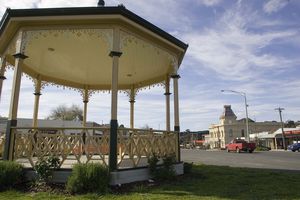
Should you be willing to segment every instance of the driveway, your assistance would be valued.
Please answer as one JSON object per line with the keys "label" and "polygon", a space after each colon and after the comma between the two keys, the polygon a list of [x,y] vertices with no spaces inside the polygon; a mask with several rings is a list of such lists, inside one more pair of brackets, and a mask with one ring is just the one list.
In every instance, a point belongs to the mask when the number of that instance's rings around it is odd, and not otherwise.
{"label": "driveway", "polygon": [[261,168],[271,169],[292,170],[300,170],[300,152],[280,151],[270,151],[247,153],[239,153],[241,154],[231,152],[227,153],[226,151],[216,150],[209,151],[194,149],[181,149],[181,157],[182,161],[188,162],[201,163],[209,165],[214,165],[227,166],[238,167]]}

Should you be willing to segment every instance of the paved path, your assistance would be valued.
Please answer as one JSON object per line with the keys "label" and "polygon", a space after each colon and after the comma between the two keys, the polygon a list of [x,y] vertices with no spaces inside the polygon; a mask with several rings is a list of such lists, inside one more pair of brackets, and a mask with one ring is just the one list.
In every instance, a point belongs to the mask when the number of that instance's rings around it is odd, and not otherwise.
{"label": "paved path", "polygon": [[214,165],[227,166],[238,167],[261,168],[273,169],[290,170],[300,170],[300,152],[280,151],[253,152],[252,154],[248,153],[240,153],[240,154],[232,152],[228,153],[225,151],[209,151],[194,149],[182,149],[181,152],[182,161],[198,163],[201,163],[209,165]]}

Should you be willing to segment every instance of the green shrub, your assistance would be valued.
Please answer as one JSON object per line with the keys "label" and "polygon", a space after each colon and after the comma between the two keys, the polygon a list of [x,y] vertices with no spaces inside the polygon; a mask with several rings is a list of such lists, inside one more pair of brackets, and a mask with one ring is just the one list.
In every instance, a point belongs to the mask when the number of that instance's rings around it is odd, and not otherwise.
{"label": "green shrub", "polygon": [[155,154],[149,158],[148,161],[150,173],[151,174],[153,175],[156,171],[158,162],[159,162],[159,159]]}
{"label": "green shrub", "polygon": [[175,162],[175,157],[174,155],[168,156],[166,156],[162,158],[163,162],[162,166],[157,166],[158,160],[159,162],[158,156],[157,158],[154,154],[148,161],[149,165],[150,175],[156,180],[162,181],[163,180],[170,180],[174,179],[175,175],[175,171],[173,165]]}
{"label": "green shrub", "polygon": [[261,146],[257,146],[255,149],[255,151],[268,151],[271,150],[267,147]]}
{"label": "green shrub", "polygon": [[184,162],[184,174],[189,174],[191,171],[193,167],[193,163],[188,163]]}
{"label": "green shrub", "polygon": [[109,183],[109,173],[107,168],[100,164],[90,163],[86,164],[78,164],[74,165],[71,176],[68,178],[67,185],[67,190],[72,193],[91,193],[89,192],[103,193],[107,192]]}
{"label": "green shrub", "polygon": [[38,177],[38,181],[41,182],[50,182],[48,181],[52,178],[53,172],[54,170],[59,168],[59,159],[60,158],[51,156],[49,157],[40,159],[36,164],[34,168],[37,173]]}
{"label": "green shrub", "polygon": [[0,161],[0,190],[1,190],[12,187],[17,184],[22,182],[23,180],[23,167],[22,165],[15,162],[9,161]]}

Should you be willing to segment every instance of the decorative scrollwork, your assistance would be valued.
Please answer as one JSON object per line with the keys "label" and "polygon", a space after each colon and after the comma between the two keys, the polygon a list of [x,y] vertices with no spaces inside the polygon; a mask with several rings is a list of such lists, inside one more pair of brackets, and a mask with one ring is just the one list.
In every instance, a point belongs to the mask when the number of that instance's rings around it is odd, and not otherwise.
{"label": "decorative scrollwork", "polygon": [[164,50],[158,46],[156,46],[130,33],[123,31],[121,31],[120,34],[120,47],[121,51],[126,47],[131,44],[133,44],[138,45],[138,44],[142,45],[143,48],[147,49],[152,49],[152,51],[157,53],[157,55],[164,55],[164,57],[168,58],[170,62],[171,66],[173,66],[175,70],[176,67],[176,71],[177,73],[178,65],[178,61],[177,56],[174,55],[165,50]]}
{"label": "decorative scrollwork", "polygon": [[50,36],[53,37],[62,37],[62,36],[67,38],[71,36],[74,37],[81,37],[84,35],[88,35],[89,38],[92,38],[101,39],[106,43],[108,47],[107,51],[109,51],[112,49],[113,41],[113,30],[111,29],[88,28],[77,28],[79,29],[73,28],[75,29],[58,29],[42,30],[38,30],[26,31],[26,38],[24,42],[25,44],[25,48],[32,43],[35,40],[42,38],[46,38]]}

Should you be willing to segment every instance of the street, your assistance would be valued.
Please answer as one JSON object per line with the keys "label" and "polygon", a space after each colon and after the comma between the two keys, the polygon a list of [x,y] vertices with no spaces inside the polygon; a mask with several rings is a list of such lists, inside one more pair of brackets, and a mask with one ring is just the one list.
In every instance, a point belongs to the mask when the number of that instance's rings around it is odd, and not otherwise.
{"label": "street", "polygon": [[248,153],[237,153],[233,152],[227,153],[226,151],[218,150],[211,150],[187,149],[181,149],[181,155],[182,161],[189,162],[200,163],[210,165],[228,166],[237,167],[261,168],[270,169],[293,170],[300,170],[300,152],[280,151],[267,151]]}

